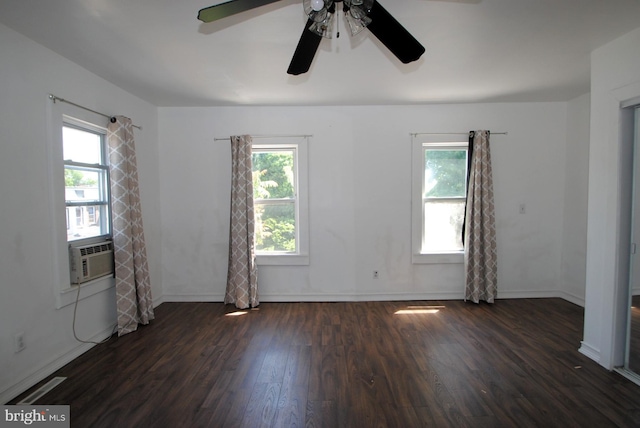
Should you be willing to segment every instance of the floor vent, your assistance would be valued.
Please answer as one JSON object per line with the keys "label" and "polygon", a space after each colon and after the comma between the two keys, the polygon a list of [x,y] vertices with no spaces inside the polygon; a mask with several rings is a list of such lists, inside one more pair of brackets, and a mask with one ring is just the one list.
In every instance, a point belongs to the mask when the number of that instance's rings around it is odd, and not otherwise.
{"label": "floor vent", "polygon": [[48,382],[39,388],[21,401],[16,404],[18,405],[30,405],[49,392],[65,380],[66,380],[66,377],[54,377]]}

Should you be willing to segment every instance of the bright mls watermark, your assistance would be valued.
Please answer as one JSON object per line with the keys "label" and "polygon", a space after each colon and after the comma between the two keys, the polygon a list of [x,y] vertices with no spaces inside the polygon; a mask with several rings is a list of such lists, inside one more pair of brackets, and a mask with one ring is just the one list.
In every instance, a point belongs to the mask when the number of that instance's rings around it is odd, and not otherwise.
{"label": "bright mls watermark", "polygon": [[42,427],[58,427],[56,428],[70,427],[70,406],[66,405],[3,405],[0,417],[0,428],[9,427],[29,426]]}

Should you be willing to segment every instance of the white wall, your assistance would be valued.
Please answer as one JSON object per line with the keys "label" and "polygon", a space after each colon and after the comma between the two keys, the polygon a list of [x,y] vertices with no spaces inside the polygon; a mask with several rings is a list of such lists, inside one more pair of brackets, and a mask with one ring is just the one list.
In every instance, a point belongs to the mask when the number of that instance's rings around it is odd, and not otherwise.
{"label": "white wall", "polygon": [[585,289],[587,234],[587,213],[588,191],[590,113],[590,94],[586,94],[567,103],[568,116],[567,121],[567,138],[565,160],[564,216],[562,235],[562,260],[563,290],[572,302],[584,305]]}
{"label": "white wall", "polygon": [[[507,136],[493,135],[492,142],[499,259],[499,297],[540,297],[557,296],[581,303],[582,295],[577,284],[564,291],[563,254],[573,252],[562,245],[567,186],[586,186],[574,171],[571,184],[565,183],[567,168],[581,168],[584,158],[566,161],[568,110],[567,103],[527,103],[413,106],[159,108],[163,273],[165,300],[223,300],[227,261],[230,159],[229,142],[214,142],[214,138],[238,134],[313,134],[309,145],[310,253],[310,265],[290,267],[259,266],[260,300],[346,300],[463,298],[463,265],[415,265],[411,263],[411,164],[411,132],[457,132],[480,128],[508,132]],[[572,123],[584,123],[584,101],[576,101],[580,105],[572,110]],[[519,204],[526,203],[526,214],[519,214]],[[380,271],[380,279],[372,279],[372,270]]]}
{"label": "white wall", "polygon": [[638,47],[640,43],[640,28],[592,52],[591,111],[589,181],[587,264],[584,337],[580,351],[610,369],[623,363],[627,298],[627,288],[625,267],[628,260],[628,246],[624,244],[629,238],[627,219],[629,175],[628,167],[630,143],[621,127],[624,116],[619,103],[640,97],[640,58]]}
{"label": "white wall", "polygon": [[[161,297],[159,189],[157,138],[157,109],[114,86],[4,26],[0,25],[0,309],[0,402],[5,402],[88,348],[75,341],[72,334],[73,305],[56,309],[57,290],[62,287],[57,261],[67,258],[63,247],[60,253],[54,237],[59,230],[53,222],[49,152],[51,102],[47,95],[51,93],[102,112],[128,116],[145,129],[136,133],[141,194],[149,253],[149,264],[154,295]],[[110,332],[115,319],[113,288],[81,301],[78,310],[78,334],[84,338],[102,338]],[[24,331],[26,347],[22,352],[14,353],[13,336]]]}

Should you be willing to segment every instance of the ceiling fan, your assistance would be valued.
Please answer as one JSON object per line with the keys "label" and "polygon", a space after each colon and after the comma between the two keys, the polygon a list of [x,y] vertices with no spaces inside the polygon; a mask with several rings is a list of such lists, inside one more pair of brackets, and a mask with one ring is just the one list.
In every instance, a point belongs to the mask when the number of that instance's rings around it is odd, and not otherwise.
{"label": "ceiling fan", "polygon": [[[303,7],[308,19],[287,71],[288,74],[298,75],[308,71],[321,41],[322,37],[332,38],[332,19],[336,11],[336,5],[342,2],[342,9],[352,36],[367,28],[375,36],[403,63],[409,63],[418,59],[425,52],[425,48],[390,14],[375,0],[303,0]],[[201,9],[198,14],[198,19],[204,22],[211,22],[268,4],[273,3],[280,0],[230,0],[220,4]]]}

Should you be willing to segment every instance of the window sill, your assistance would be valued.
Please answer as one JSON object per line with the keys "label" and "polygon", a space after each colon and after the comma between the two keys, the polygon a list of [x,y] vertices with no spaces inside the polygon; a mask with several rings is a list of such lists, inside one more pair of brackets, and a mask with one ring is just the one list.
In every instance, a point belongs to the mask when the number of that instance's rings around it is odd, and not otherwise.
{"label": "window sill", "polygon": [[57,296],[56,308],[60,309],[76,302],[78,290],[77,287],[81,287],[80,294],[80,300],[81,300],[102,292],[115,286],[115,277],[111,276],[106,276],[89,281],[79,285],[71,285],[67,288],[60,290]]}
{"label": "window sill", "polygon": [[256,255],[256,264],[259,266],[267,265],[286,266],[290,265],[292,266],[309,265],[309,255],[292,254],[264,255],[260,254],[261,255]]}
{"label": "window sill", "polygon": [[464,263],[464,254],[463,250],[458,252],[442,253],[429,253],[413,254],[412,259],[412,264],[460,264]]}

